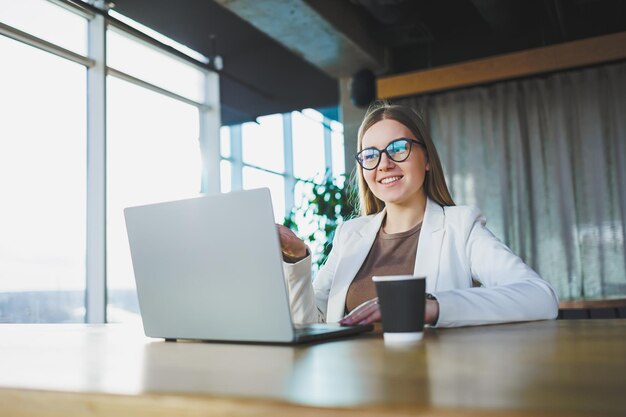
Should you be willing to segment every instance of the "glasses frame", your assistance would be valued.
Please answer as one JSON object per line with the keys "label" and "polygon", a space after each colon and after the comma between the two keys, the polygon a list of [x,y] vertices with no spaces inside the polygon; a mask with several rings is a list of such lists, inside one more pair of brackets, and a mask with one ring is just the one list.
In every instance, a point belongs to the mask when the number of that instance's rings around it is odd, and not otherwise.
{"label": "glasses frame", "polygon": [[[414,139],[406,138],[398,138],[393,140],[383,149],[379,149],[375,147],[369,147],[363,149],[355,155],[355,159],[362,169],[369,170],[375,170],[379,165],[382,158],[382,154],[385,153],[390,160],[394,162],[402,162],[406,161],[409,157],[413,146],[411,145],[415,144],[419,145],[425,148],[425,144],[422,142]],[[409,149],[406,157],[400,160],[394,159],[390,154],[388,148],[398,141],[407,141],[409,144]],[[364,167],[359,157],[365,150],[374,150],[378,151],[378,159],[374,167],[370,168]]]}

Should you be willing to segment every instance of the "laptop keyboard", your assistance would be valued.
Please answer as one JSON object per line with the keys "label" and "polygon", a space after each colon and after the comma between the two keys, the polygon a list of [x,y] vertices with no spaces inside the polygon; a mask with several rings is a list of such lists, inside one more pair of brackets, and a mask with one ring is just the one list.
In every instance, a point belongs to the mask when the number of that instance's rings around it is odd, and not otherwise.
{"label": "laptop keyboard", "polygon": [[322,334],[340,330],[337,326],[321,325],[312,325],[308,324],[306,325],[295,325],[295,331],[298,336],[305,335],[309,335]]}
{"label": "laptop keyboard", "polygon": [[295,324],[294,326],[296,341],[299,342],[303,342],[317,340],[337,338],[339,337],[353,335],[366,331],[371,330],[374,326],[342,326],[335,324],[316,323],[314,324]]}

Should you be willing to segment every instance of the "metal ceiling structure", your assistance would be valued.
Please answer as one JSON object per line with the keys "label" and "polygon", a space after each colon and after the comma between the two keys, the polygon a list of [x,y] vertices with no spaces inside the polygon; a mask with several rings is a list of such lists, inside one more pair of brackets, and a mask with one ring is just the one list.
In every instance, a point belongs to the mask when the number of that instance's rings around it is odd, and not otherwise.
{"label": "metal ceiling structure", "polygon": [[611,33],[626,31],[626,0],[259,0],[115,0],[115,10],[209,57],[219,55],[225,60],[221,78],[222,118],[224,125],[252,120],[261,115],[306,108],[336,108],[339,101],[338,79],[349,77],[360,69],[367,68],[379,75],[391,75]]}

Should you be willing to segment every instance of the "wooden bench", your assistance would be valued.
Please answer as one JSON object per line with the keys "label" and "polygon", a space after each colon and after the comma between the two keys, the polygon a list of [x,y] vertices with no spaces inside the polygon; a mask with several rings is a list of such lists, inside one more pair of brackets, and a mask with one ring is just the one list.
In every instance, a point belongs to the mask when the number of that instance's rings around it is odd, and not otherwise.
{"label": "wooden bench", "polygon": [[626,298],[622,299],[583,300],[571,301],[561,301],[559,307],[559,312],[558,319],[596,319],[619,318],[626,318]]}

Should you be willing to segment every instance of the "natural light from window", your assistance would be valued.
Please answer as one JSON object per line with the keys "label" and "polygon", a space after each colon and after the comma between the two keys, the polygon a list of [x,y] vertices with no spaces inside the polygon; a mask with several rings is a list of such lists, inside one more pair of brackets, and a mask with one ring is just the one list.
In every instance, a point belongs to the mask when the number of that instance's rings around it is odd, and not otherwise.
{"label": "natural light from window", "polygon": [[[123,321],[125,317],[118,317],[125,312],[116,308],[118,302],[123,306],[125,299],[117,300],[114,290],[134,289],[135,285],[123,213],[125,207],[200,196],[201,187],[201,159],[199,143],[199,115],[196,107],[112,77],[108,77],[107,172],[107,284],[109,292],[109,321]],[[122,298],[129,294],[117,293]]]}
{"label": "natural light from window", "polygon": [[[2,202],[0,206],[0,321],[83,321],[85,313],[84,304],[85,274],[86,122],[86,72],[85,67],[4,37],[0,35],[0,53],[3,57],[0,73],[0,183]],[[51,304],[39,296],[46,291],[54,291],[56,302]]]}
{"label": "natural light from window", "polygon": [[[45,0],[0,0],[0,21],[15,28],[60,46],[73,52],[83,55],[87,55],[87,19]],[[3,62],[7,59],[7,55],[3,54]]]}

